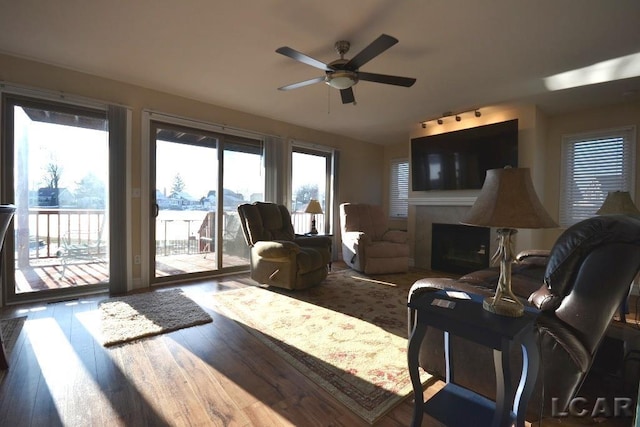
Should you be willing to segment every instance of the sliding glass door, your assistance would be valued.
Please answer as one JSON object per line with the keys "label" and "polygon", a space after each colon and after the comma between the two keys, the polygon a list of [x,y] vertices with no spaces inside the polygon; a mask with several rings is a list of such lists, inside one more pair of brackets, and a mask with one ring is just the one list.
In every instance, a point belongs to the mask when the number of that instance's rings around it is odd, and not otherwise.
{"label": "sliding glass door", "polygon": [[247,269],[249,262],[249,256],[237,213],[237,205],[263,199],[264,181],[262,162],[262,143],[256,140],[213,132],[204,129],[151,120],[152,187],[152,226],[150,230],[152,282],[159,283],[207,276],[217,272]]}
{"label": "sliding glass door", "polygon": [[3,100],[3,157],[3,203],[14,202],[18,209],[5,243],[5,267],[13,261],[13,268],[3,268],[7,283],[15,284],[4,293],[8,300],[55,298],[77,292],[105,289],[109,281],[110,250],[108,205],[109,197],[109,131],[106,111],[23,97],[4,95]]}

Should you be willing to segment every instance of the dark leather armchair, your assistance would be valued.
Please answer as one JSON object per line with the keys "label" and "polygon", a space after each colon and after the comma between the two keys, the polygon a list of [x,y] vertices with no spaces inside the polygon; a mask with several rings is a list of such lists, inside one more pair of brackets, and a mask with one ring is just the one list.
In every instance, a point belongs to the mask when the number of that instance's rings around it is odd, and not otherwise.
{"label": "dark leather armchair", "polygon": [[331,254],[331,241],[329,237],[323,236],[296,236],[293,227],[289,211],[285,206],[272,203],[259,202],[237,206],[245,239],[250,249],[251,269],[251,278],[259,283],[274,286],[290,289],[297,289],[306,288],[319,284],[327,277]]}
{"label": "dark leather armchair", "polygon": [[[539,261],[545,257],[536,253],[535,262],[515,264],[512,277],[513,289],[517,296],[540,310],[536,325],[537,337],[541,354],[541,366],[535,391],[528,408],[529,420],[540,413],[541,397],[544,396],[544,414],[550,414],[553,400],[555,409],[563,409],[578,392],[592,364],[595,354],[616,311],[628,293],[630,286],[640,267],[640,217],[617,215],[591,217],[567,229],[558,239],[549,253],[546,265]],[[456,382],[490,398],[495,398],[495,378],[491,351],[457,337],[451,337],[450,348],[456,372]],[[498,274],[497,269],[488,269],[456,279],[422,279],[415,283],[410,292],[409,300],[427,287],[450,288],[487,295],[493,295]],[[442,332],[431,328],[422,344],[420,355],[420,366],[428,372],[441,377],[445,375]],[[521,352],[515,352],[511,356],[515,367],[521,366]],[[413,321],[413,314],[409,311],[410,329]],[[520,375],[513,373],[514,382]]]}

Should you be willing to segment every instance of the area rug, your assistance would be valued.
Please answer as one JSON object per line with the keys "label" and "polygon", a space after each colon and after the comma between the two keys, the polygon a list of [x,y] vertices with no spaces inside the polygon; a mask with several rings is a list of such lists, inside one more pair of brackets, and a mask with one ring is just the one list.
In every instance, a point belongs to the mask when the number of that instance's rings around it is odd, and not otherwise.
{"label": "area rug", "polygon": [[28,318],[25,316],[21,316],[13,318],[5,319],[1,319],[0,324],[3,344],[5,348],[7,357],[10,355],[16,343],[25,321]]}
{"label": "area rug", "polygon": [[[249,331],[363,419],[372,424],[401,402],[413,391],[407,367],[407,297],[410,286],[418,279],[427,276],[425,272],[368,277],[350,270],[330,274],[322,284],[311,289],[294,291],[253,286],[217,294],[213,297],[220,312],[246,326]],[[430,379],[429,374],[423,373],[423,383]]]}
{"label": "area rug", "polygon": [[111,346],[188,327],[211,322],[212,318],[199,306],[192,300],[183,294],[180,289],[164,291],[148,292],[126,296],[110,298],[100,303],[99,307],[101,315],[102,337],[103,346]]}

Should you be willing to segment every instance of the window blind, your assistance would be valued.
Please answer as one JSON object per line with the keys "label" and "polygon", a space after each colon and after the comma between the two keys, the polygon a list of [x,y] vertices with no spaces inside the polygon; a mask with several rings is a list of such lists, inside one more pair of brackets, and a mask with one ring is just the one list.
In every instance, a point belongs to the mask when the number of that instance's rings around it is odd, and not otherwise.
{"label": "window blind", "polygon": [[408,191],[409,185],[408,181],[409,173],[409,163],[407,159],[395,159],[391,161],[390,182],[390,206],[389,211],[391,217],[395,217],[406,218],[408,215]]}
{"label": "window blind", "polygon": [[560,226],[566,227],[593,216],[603,203],[609,191],[628,191],[634,195],[633,187],[635,180],[635,127],[625,128],[564,137],[562,147],[562,182],[560,206]]}

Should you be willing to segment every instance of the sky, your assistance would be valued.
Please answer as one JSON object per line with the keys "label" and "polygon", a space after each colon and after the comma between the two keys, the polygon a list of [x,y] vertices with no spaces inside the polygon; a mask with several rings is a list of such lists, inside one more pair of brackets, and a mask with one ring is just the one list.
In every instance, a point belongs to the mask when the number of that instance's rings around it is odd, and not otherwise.
{"label": "sky", "polygon": [[[33,121],[18,107],[15,115],[16,129],[16,141],[28,139],[29,189],[36,190],[45,185],[46,166],[51,163],[59,165],[62,171],[59,187],[74,191],[77,183],[91,172],[108,184],[108,133],[103,131]],[[162,192],[170,193],[176,175],[179,173],[186,185],[184,191],[195,198],[205,197],[209,191],[216,189],[217,165],[217,150],[209,148],[163,141],[158,141],[156,155],[156,188]],[[240,193],[248,200],[252,194],[264,194],[263,157],[253,154],[225,151],[225,188]],[[295,157],[294,175],[292,179],[293,188],[319,182],[324,183],[325,159],[319,156],[303,155],[298,153]]]}

